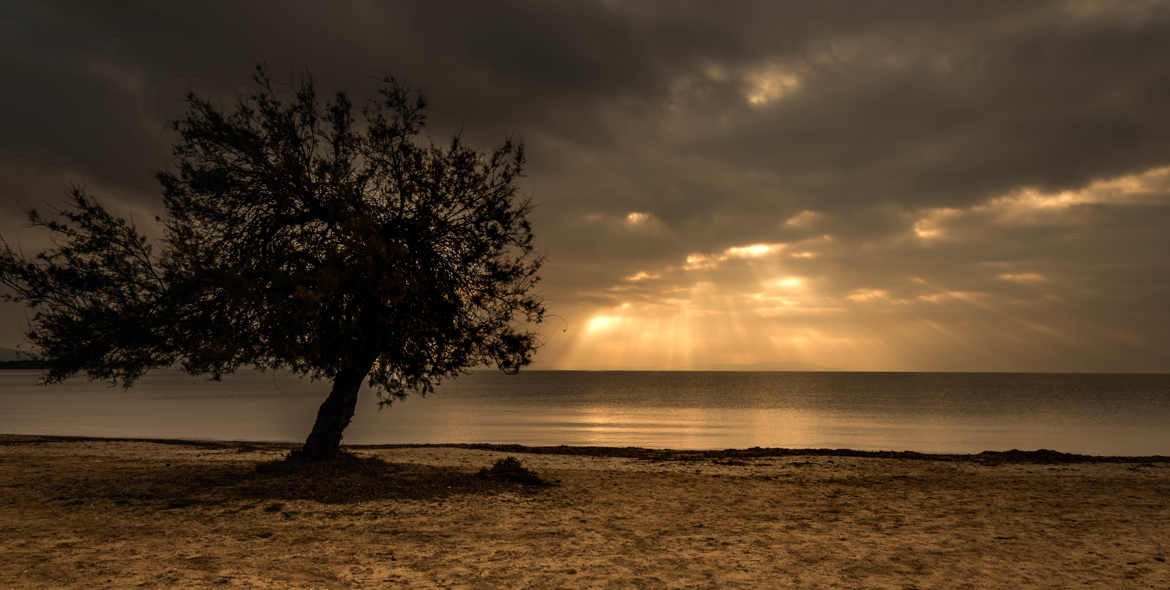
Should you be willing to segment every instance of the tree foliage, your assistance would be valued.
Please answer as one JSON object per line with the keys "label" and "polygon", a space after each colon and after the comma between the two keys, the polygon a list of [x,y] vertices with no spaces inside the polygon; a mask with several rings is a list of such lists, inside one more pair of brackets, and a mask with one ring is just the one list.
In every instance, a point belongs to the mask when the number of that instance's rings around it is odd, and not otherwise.
{"label": "tree foliage", "polygon": [[544,309],[534,290],[542,260],[534,253],[529,202],[516,194],[525,159],[522,147],[509,141],[487,154],[468,147],[458,137],[440,146],[419,139],[426,121],[424,100],[389,77],[382,82],[378,99],[357,110],[343,92],[321,101],[311,81],[302,82],[291,97],[281,97],[259,67],[254,90],[227,111],[192,93],[185,116],[173,124],[179,136],[172,169],[159,173],[165,212],[159,251],[131,222],[114,215],[79,188],[73,191],[71,204],[51,219],[32,211],[30,220],[54,234],[54,247],[29,259],[6,243],[0,257],[0,280],[10,288],[9,298],[33,308],[28,336],[48,362],[47,380],[58,381],[79,372],[128,386],[150,368],[179,363],[188,373],[219,376],[241,367],[284,368],[319,379],[361,375],[388,401],[411,392],[427,393],[444,378],[486,363],[512,373],[530,361],[537,344],[531,326],[542,321]]}

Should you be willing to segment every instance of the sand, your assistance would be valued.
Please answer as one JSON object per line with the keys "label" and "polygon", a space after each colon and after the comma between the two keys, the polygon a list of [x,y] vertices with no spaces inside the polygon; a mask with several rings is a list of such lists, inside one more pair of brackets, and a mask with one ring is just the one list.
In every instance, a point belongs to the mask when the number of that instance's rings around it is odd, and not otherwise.
{"label": "sand", "polygon": [[[286,451],[272,445],[192,444],[122,441],[71,441],[9,436],[0,438],[0,584],[7,588],[808,588],[1170,588],[1170,464],[1162,462],[1040,464],[821,455],[744,457],[641,454],[641,458],[507,452],[458,448],[358,449],[358,455],[380,457],[391,464],[394,481],[381,487],[350,479],[335,488],[305,487],[288,475],[257,472],[255,465],[280,458]],[[510,454],[558,485],[530,487],[475,478],[475,472]]]}

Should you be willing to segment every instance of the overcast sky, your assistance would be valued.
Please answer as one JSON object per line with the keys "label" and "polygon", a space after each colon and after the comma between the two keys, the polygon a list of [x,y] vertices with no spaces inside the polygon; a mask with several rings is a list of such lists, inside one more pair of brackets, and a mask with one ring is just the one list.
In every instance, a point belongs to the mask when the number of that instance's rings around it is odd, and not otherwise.
{"label": "overcast sky", "polygon": [[[431,106],[430,134],[439,142],[456,131],[484,150],[510,136],[524,141],[531,161],[522,190],[535,201],[534,225],[545,266],[543,292],[550,313],[536,365],[542,368],[822,368],[856,370],[1170,371],[1170,2],[928,2],[616,2],[188,3],[6,2],[0,5],[0,129],[0,234],[32,251],[44,240],[24,226],[22,210],[62,202],[71,184],[84,186],[110,208],[147,226],[162,207],[153,172],[167,167],[175,136],[166,124],[181,115],[188,90],[225,102],[248,90],[253,65],[263,62],[279,85],[311,73],[322,91],[344,89],[359,100],[372,96],[380,77],[390,73],[426,94]],[[0,310],[0,346],[21,343],[25,312],[9,304]]]}

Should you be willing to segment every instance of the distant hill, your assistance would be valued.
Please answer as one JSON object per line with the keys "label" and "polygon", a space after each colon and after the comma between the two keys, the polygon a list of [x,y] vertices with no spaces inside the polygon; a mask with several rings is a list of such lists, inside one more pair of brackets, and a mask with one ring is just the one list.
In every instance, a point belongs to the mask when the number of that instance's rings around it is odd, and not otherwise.
{"label": "distant hill", "polygon": [[841,370],[836,368],[809,363],[776,361],[736,364],[717,364],[706,367],[702,370],[729,371],[742,371],[746,372],[761,371],[783,371],[806,372],[832,372]]}
{"label": "distant hill", "polygon": [[26,352],[11,348],[4,347],[0,347],[0,362],[15,361],[22,361],[35,360],[38,358],[34,355]]}
{"label": "distant hill", "polygon": [[26,352],[10,348],[0,347],[0,369],[39,369],[45,366],[44,362],[33,355]]}

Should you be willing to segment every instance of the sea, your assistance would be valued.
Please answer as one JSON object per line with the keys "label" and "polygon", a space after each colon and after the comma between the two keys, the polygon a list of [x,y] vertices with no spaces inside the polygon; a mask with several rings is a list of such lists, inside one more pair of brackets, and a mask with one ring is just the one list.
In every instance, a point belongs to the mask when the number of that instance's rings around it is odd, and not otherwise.
{"label": "sea", "polygon": [[[1044,449],[1099,455],[1170,455],[1170,374],[1036,374],[974,373],[527,371],[512,376],[486,371],[471,373],[445,384],[427,397],[413,396],[380,408],[375,393],[364,389],[344,442],[351,444],[483,443],[706,449],[761,447],[839,448],[974,454],[985,450]],[[148,374],[129,390],[79,378],[47,386],[38,383],[39,371],[0,370],[0,433],[113,437],[300,442],[305,438],[330,384],[282,373],[243,371],[217,382],[168,369]]]}

